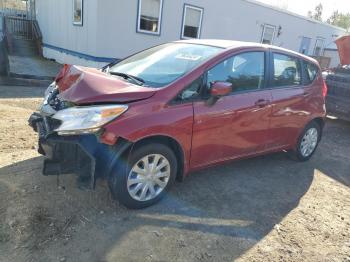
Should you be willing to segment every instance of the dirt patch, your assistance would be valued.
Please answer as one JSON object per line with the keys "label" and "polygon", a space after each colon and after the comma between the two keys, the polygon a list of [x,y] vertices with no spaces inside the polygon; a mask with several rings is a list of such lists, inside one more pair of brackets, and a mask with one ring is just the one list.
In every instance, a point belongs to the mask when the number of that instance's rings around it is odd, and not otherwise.
{"label": "dirt patch", "polygon": [[0,87],[0,261],[97,261],[300,261],[350,261],[350,124],[342,121],[328,121],[321,144],[313,158],[305,163],[294,162],[284,152],[237,162],[193,174],[182,183],[177,183],[169,195],[161,203],[145,210],[133,211],[126,209],[111,199],[107,186],[103,180],[98,182],[96,191],[82,191],[75,188],[75,176],[45,177],[41,175],[43,158],[36,153],[37,136],[27,125],[27,119],[40,103],[43,90],[20,87]]}

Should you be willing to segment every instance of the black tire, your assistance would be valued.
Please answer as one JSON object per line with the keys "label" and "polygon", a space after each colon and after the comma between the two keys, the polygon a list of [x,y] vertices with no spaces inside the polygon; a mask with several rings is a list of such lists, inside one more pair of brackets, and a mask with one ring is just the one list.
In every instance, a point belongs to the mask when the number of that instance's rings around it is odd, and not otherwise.
{"label": "black tire", "polygon": [[[305,127],[303,131],[300,135],[297,142],[296,148],[292,153],[292,155],[295,160],[303,162],[308,160],[312,157],[316,150],[318,146],[321,139],[322,134],[322,130],[320,126],[317,122],[313,121],[312,121]],[[316,146],[310,155],[304,156],[301,151],[302,143],[303,139],[305,135],[311,128],[315,128],[317,131],[317,135],[318,135],[317,139],[317,143]]]}
{"label": "black tire", "polygon": [[[157,143],[149,143],[137,146],[132,149],[128,156],[125,157],[114,166],[108,180],[110,190],[113,197],[118,200],[122,204],[128,208],[133,209],[139,209],[147,207],[152,205],[160,201],[165,195],[174,182],[176,177],[177,170],[177,166],[178,166],[176,157],[174,153],[170,148],[165,145]],[[146,156],[152,154],[159,154],[165,157],[168,161],[170,165],[170,176],[168,182],[163,191],[159,193],[156,197],[150,200],[142,201],[135,200],[128,192],[127,183],[128,177],[131,170],[134,165],[141,159]]]}

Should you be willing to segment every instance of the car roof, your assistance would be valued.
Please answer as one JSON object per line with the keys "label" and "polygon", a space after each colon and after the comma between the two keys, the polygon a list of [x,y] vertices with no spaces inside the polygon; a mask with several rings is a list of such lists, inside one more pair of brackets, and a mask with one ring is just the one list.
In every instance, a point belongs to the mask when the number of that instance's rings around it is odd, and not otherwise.
{"label": "car roof", "polygon": [[254,42],[236,41],[232,40],[212,39],[188,39],[190,40],[185,40],[175,41],[178,43],[184,43],[195,44],[211,46],[217,47],[225,49],[232,49],[248,47],[259,47],[268,49],[272,49],[274,51],[279,51],[287,53],[298,56],[306,60],[308,60],[314,63],[318,64],[317,60],[314,59],[310,57],[294,51],[276,46],[264,44],[262,44]]}

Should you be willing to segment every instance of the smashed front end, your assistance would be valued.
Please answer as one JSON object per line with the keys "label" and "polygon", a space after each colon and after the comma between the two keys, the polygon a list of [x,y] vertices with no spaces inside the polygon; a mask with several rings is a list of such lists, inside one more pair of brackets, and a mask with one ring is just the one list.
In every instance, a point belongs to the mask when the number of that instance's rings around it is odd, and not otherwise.
{"label": "smashed front end", "polygon": [[130,143],[122,139],[112,146],[101,142],[100,139],[103,132],[102,126],[124,112],[128,107],[121,105],[99,106],[77,106],[61,99],[55,82],[46,91],[44,101],[39,111],[32,114],[29,119],[29,125],[39,134],[38,148],[38,152],[45,156],[43,171],[43,175],[57,175],[74,173],[78,175],[78,186],[94,188],[96,179],[108,175],[113,165],[121,155],[130,145]]}

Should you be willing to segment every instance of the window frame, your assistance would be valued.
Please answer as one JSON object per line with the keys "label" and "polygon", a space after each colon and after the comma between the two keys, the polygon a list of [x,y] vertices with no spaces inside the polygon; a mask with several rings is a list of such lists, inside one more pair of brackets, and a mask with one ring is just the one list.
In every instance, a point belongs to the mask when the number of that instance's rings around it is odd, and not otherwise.
{"label": "window frame", "polygon": [[263,29],[261,37],[260,43],[263,43],[264,37],[266,30],[266,28],[270,28],[271,29],[272,27],[273,31],[273,35],[271,41],[272,42],[268,45],[273,45],[273,44],[275,37],[276,30],[276,26],[269,24],[263,24]]}
{"label": "window frame", "polygon": [[[269,75],[268,88],[266,89],[278,89],[295,88],[299,88],[304,86],[304,78],[305,78],[303,66],[301,58],[297,56],[292,54],[286,53],[276,50],[270,50],[269,59],[270,59],[269,66]],[[274,54],[277,54],[286,56],[296,59],[299,66],[300,80],[300,84],[298,85],[292,85],[278,86],[274,86],[274,77],[275,73],[274,60]]]}
{"label": "window frame", "polygon": [[75,0],[72,0],[72,7],[73,15],[72,13],[73,25],[76,26],[81,26],[81,27],[83,26],[84,16],[84,0],[81,0],[81,6],[80,4],[81,12],[81,21],[79,22],[75,22]]}
{"label": "window frame", "polygon": [[204,74],[202,88],[202,98],[204,99],[208,99],[210,87],[207,86],[208,72],[209,71],[213,68],[221,63],[234,57],[235,56],[247,53],[263,53],[264,55],[264,78],[263,82],[259,88],[251,90],[245,90],[233,92],[231,92],[228,96],[243,94],[255,92],[265,90],[269,81],[269,55],[270,57],[268,50],[262,49],[251,49],[249,50],[244,50],[230,54],[221,59],[213,65],[211,65],[205,69]]}
{"label": "window frame", "polygon": [[[204,8],[188,4],[185,3],[183,9],[183,13],[181,29],[181,33],[180,38],[183,39],[200,39],[201,35],[202,25],[203,20]],[[185,30],[185,24],[187,8],[195,10],[201,12],[199,24],[197,37],[195,38],[184,36]]]}
{"label": "window frame", "polygon": [[160,36],[161,34],[162,15],[163,13],[163,0],[158,0],[160,1],[160,5],[158,17],[158,31],[156,32],[154,32],[146,30],[141,29],[141,18],[142,2],[143,0],[138,0],[137,20],[136,23],[136,32],[139,33],[152,35],[156,36]]}
{"label": "window frame", "polygon": [[[310,49],[312,38],[310,37],[305,36],[301,36],[301,40],[299,48],[299,53],[303,54],[304,55],[309,55]],[[309,40],[308,44],[307,48],[308,47],[305,53],[302,53],[303,42],[306,38],[307,39]]]}
{"label": "window frame", "polygon": [[[321,56],[323,51],[324,51],[325,42],[325,38],[319,37],[317,37],[315,43],[313,52],[313,56]],[[321,54],[317,55],[316,54],[317,43],[320,41],[322,41],[321,50],[320,48],[320,53]]]}

